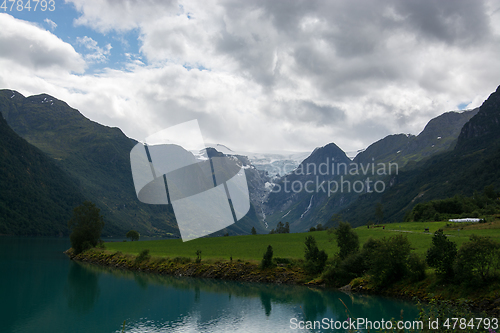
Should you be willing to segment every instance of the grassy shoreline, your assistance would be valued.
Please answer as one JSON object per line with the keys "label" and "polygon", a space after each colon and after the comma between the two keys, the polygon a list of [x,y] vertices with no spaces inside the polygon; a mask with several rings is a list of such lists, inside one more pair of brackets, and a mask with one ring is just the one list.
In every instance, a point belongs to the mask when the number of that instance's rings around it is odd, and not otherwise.
{"label": "grassy shoreline", "polygon": [[[180,240],[164,240],[129,242],[113,242],[105,244],[106,249],[93,249],[75,256],[70,249],[67,254],[74,260],[126,270],[148,272],[156,274],[266,283],[325,286],[320,276],[308,276],[302,268],[305,237],[312,235],[316,238],[319,248],[325,250],[331,258],[339,250],[334,242],[330,242],[325,231],[309,233],[237,236],[212,238],[203,238],[184,243]],[[357,292],[375,294],[407,299],[417,298],[425,302],[443,301],[453,305],[466,304],[475,312],[485,311],[489,314],[500,316],[500,280],[484,286],[469,287],[453,284],[444,284],[438,280],[432,269],[426,269],[427,277],[423,280],[415,283],[405,279],[383,289],[373,287],[368,279],[362,278],[355,279],[345,288]],[[369,237],[377,238],[388,237],[398,232],[407,235],[416,253],[423,255],[431,243],[433,232],[441,228],[459,246],[468,240],[471,234],[490,236],[500,241],[500,221],[479,225],[449,225],[445,222],[387,224],[385,227],[372,228],[362,227],[355,229],[362,245]],[[275,262],[279,263],[277,267],[261,270],[259,264],[268,244],[273,245]],[[136,259],[139,253],[145,249],[149,249],[150,258],[140,261]],[[200,263],[194,262],[196,250],[201,250],[202,259]],[[429,232],[424,232],[425,228],[429,228]]]}

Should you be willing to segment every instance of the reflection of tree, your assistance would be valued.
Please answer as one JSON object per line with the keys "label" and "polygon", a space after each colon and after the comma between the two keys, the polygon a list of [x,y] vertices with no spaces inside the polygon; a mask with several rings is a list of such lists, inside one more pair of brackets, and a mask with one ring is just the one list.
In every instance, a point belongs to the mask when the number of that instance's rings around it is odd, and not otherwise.
{"label": "reflection of tree", "polygon": [[81,265],[72,261],[70,265],[70,270],[68,276],[68,281],[65,292],[68,302],[68,307],[76,312],[83,313],[89,312],[93,307],[99,296],[100,290],[98,283],[98,275],[94,272],[85,268]]}
{"label": "reflection of tree", "polygon": [[266,316],[269,317],[272,309],[271,302],[272,294],[267,292],[261,292],[260,295],[262,305],[264,308]]}
{"label": "reflection of tree", "polygon": [[304,297],[304,310],[305,320],[315,321],[319,314],[323,314],[326,312],[327,308],[323,294],[320,292],[313,291],[313,292],[308,293],[307,297]]}
{"label": "reflection of tree", "polygon": [[148,286],[148,280],[147,276],[146,276],[142,274],[136,274],[135,273],[134,278],[136,282],[139,286],[141,289],[146,290]]}
{"label": "reflection of tree", "polygon": [[[303,305],[304,316],[308,320],[314,320],[330,311],[333,318],[346,318],[346,305],[351,317],[366,317],[368,313],[372,318],[384,318],[399,317],[401,309],[405,309],[405,318],[415,318],[418,313],[414,306],[407,303],[381,297],[362,295],[349,295],[336,291],[311,288],[302,286],[280,285],[237,282],[213,279],[206,279],[179,277],[139,272],[135,272],[82,263],[81,266],[95,274],[110,274],[118,278],[137,279],[139,275],[143,284],[168,286],[177,290],[189,290],[195,292],[194,298],[198,297],[196,289],[200,291],[211,293],[220,293],[228,295],[229,300],[233,297],[259,297],[266,314],[269,316],[273,305],[298,303]],[[345,304],[340,302],[339,297]]]}
{"label": "reflection of tree", "polygon": [[195,289],[195,303],[198,303],[200,300],[200,290],[199,286],[196,286]]}

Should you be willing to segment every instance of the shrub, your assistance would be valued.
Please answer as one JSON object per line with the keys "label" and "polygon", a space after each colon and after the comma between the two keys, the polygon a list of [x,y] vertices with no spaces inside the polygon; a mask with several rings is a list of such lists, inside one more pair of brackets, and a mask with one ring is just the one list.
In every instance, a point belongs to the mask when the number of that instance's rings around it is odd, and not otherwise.
{"label": "shrub", "polygon": [[151,256],[149,254],[149,249],[143,249],[135,259],[135,261],[138,263],[147,260],[149,260]]}
{"label": "shrub", "polygon": [[273,260],[273,249],[271,245],[270,244],[267,248],[266,252],[264,253],[263,258],[261,262],[261,268],[263,269],[270,268],[274,266]]}
{"label": "shrub", "polygon": [[368,270],[367,261],[365,257],[365,254],[361,252],[351,254],[343,260],[340,264],[340,268],[344,270],[350,274],[352,279],[356,278],[361,276]]}
{"label": "shrub", "polygon": [[[370,263],[370,267],[369,271],[376,285],[381,286],[389,285],[402,279],[407,273],[407,263],[411,248],[410,243],[405,235],[397,235],[389,238],[383,238],[377,246],[374,246],[373,252],[368,253],[368,258]],[[372,246],[377,244],[372,241]]]}
{"label": "shrub", "polygon": [[292,263],[292,260],[288,259],[290,258],[285,258],[277,257],[272,260],[277,264],[283,264],[287,265]]}
{"label": "shrub", "polygon": [[191,262],[191,258],[187,257],[176,257],[171,260],[175,263],[186,264]]}
{"label": "shrub", "polygon": [[328,266],[327,267],[322,277],[328,285],[336,287],[340,287],[350,283],[354,279],[363,276],[367,269],[366,261],[362,252],[358,252],[350,255],[343,260],[338,257],[334,260],[333,264]]}
{"label": "shrub", "polygon": [[421,280],[425,279],[426,275],[425,271],[426,269],[426,264],[425,259],[420,257],[420,256],[415,253],[411,253],[409,257],[408,258],[408,275],[413,282],[421,281]]}
{"label": "shrub", "polygon": [[500,248],[500,244],[489,237],[472,235],[469,242],[463,244],[458,252],[456,262],[454,268],[458,278],[462,281],[466,281],[471,282],[475,278],[479,278],[482,282],[486,282],[493,276],[494,269],[499,266]]}
{"label": "shrub", "polygon": [[340,287],[345,285],[349,283],[352,279],[352,275],[348,272],[340,268],[339,265],[340,260],[337,257],[337,262],[327,266],[323,272],[322,277],[324,281],[327,286],[336,287]]}
{"label": "shrub", "polygon": [[305,262],[304,269],[310,274],[317,274],[321,273],[324,269],[328,256],[324,250],[319,250],[316,244],[316,239],[312,236],[307,236],[305,242]]}
{"label": "shrub", "polygon": [[197,263],[201,263],[201,250],[197,250],[196,253],[196,255],[197,257],[195,262]]}
{"label": "shrub", "polygon": [[428,250],[426,256],[427,264],[431,267],[436,268],[436,273],[442,277],[449,277],[453,276],[453,266],[457,252],[456,244],[448,239],[441,228],[434,233],[431,246]]}

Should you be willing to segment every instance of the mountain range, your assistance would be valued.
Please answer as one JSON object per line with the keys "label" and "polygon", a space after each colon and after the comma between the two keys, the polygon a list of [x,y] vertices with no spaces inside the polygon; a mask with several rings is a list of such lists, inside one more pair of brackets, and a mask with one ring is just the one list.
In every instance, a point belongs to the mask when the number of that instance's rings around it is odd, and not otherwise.
{"label": "mountain range", "polygon": [[[248,234],[253,226],[260,233],[267,233],[279,222],[290,222],[291,232],[305,231],[319,223],[330,225],[332,214],[339,214],[354,225],[361,225],[374,218],[374,207],[381,202],[384,208],[384,222],[400,221],[417,202],[461,194],[468,194],[492,183],[498,188],[499,126],[500,117],[499,88],[480,108],[459,112],[447,112],[431,120],[419,135],[397,134],[388,136],[374,143],[361,152],[352,160],[334,142],[317,148],[311,154],[282,152],[268,153],[237,153],[224,146],[213,144],[207,151],[210,156],[231,155],[245,168],[250,195],[251,205],[249,213],[237,223],[215,234]],[[171,205],[147,205],[138,201],[131,176],[130,151],[137,142],[125,136],[120,129],[103,126],[88,119],[64,102],[45,94],[27,97],[13,90],[0,90],[1,134],[0,155],[0,234],[65,235],[69,232],[65,226],[73,208],[84,199],[94,201],[102,211],[106,221],[105,234],[120,236],[132,228],[146,235],[178,237],[179,233]],[[325,191],[320,189],[348,183],[358,185],[347,191]],[[384,192],[373,191],[375,182],[384,182]],[[353,172],[353,165],[361,166],[361,170]],[[371,176],[371,185],[366,185],[367,176]],[[385,172],[380,172],[383,165]]]}

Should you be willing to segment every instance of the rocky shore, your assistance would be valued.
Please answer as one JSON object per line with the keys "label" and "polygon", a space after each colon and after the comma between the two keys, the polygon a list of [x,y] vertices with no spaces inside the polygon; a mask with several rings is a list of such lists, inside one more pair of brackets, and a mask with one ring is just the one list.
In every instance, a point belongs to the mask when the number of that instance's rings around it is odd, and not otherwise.
{"label": "rocky shore", "polygon": [[283,265],[279,265],[273,268],[261,270],[258,264],[249,262],[237,261],[194,262],[186,262],[179,258],[170,259],[154,258],[138,261],[135,256],[125,255],[119,252],[113,253],[108,253],[103,250],[94,249],[75,255],[72,249],[65,252],[71,260],[90,263],[104,266],[133,271],[147,272],[164,275],[169,275],[187,277],[209,278],[238,281],[283,284],[303,284],[307,281],[303,270],[297,267],[287,267]]}

